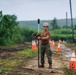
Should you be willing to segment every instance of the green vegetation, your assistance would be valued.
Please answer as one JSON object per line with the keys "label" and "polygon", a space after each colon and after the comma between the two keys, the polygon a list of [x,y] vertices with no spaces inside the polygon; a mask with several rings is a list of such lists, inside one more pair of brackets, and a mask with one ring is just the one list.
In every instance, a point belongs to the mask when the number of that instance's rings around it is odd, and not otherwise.
{"label": "green vegetation", "polygon": [[21,38],[19,34],[20,32],[20,30],[18,26],[18,22],[16,22],[17,17],[14,15],[2,15],[0,23],[0,45],[3,45],[14,44],[21,40]]}
{"label": "green vegetation", "polygon": [[[32,41],[33,37],[32,36],[33,33],[37,33],[37,29],[38,25],[37,27],[37,21],[18,21],[17,23],[17,16],[13,15],[3,15],[1,11],[0,14],[0,46],[4,45],[5,46],[13,45],[23,43],[29,41],[29,42]],[[67,25],[64,23],[67,23],[63,20],[58,20],[55,18],[52,20],[45,20],[41,21],[40,27],[40,31],[42,31],[43,26],[42,25],[44,21],[45,23],[45,21],[49,23],[50,27],[49,25],[49,29],[51,33],[51,39],[57,40],[61,39],[62,40],[66,40],[66,28],[62,26],[64,25],[61,24]],[[68,40],[72,40],[72,31],[70,27],[69,27],[67,31],[68,31]],[[76,31],[75,29],[74,31],[75,36],[74,34],[75,40],[76,38]],[[76,22],[74,18],[74,20],[75,28],[76,30]],[[71,26],[70,25],[68,22],[69,25],[67,26]],[[70,23],[70,20],[68,20],[69,21]]]}
{"label": "green vegetation", "polygon": [[[27,27],[37,30],[37,24],[38,26],[37,21],[38,20],[34,20],[32,21],[17,21],[19,22],[19,26],[22,27]],[[56,19],[57,21],[57,25],[60,27],[65,27],[66,29],[66,19]],[[43,25],[44,22],[48,22],[50,27],[48,28],[51,29],[50,23],[51,25],[52,20],[41,20],[40,23],[40,29],[42,29]],[[68,19],[68,27],[71,28],[71,21],[72,20]],[[73,24],[76,25],[76,18],[73,19]]]}
{"label": "green vegetation", "polygon": [[[60,28],[62,29],[57,29],[51,30],[51,37],[52,39],[57,40],[61,39],[62,40],[66,40],[66,29],[64,28]],[[72,40],[72,31],[69,27],[67,30],[68,32],[68,36],[67,34],[68,38],[67,36],[68,40]],[[74,30],[74,38],[76,38],[76,30]]]}
{"label": "green vegetation", "polygon": [[57,21],[57,20],[58,19],[54,18],[51,23],[51,25],[50,25],[52,29],[60,28],[59,27]]}
{"label": "green vegetation", "polygon": [[30,29],[32,28],[25,27],[27,28],[23,27],[25,28],[21,28],[21,36],[23,37],[23,41],[28,42],[28,41],[32,41],[33,37],[32,36],[33,33],[37,33],[37,31],[35,30]]}
{"label": "green vegetation", "polygon": [[26,28],[21,28],[17,25],[20,24],[16,21],[17,19],[18,18],[14,15],[4,15],[1,13],[0,12],[1,17],[0,15],[0,45],[12,45],[24,42],[25,41],[31,41],[32,39],[32,33],[37,32],[33,30],[31,30],[31,29],[27,27],[28,28],[24,27]]}
{"label": "green vegetation", "polygon": [[[14,53],[10,53],[11,55],[10,57],[6,59],[1,59],[0,57],[0,71],[6,71],[4,72],[9,71],[11,71],[15,68],[13,67],[19,66],[22,62],[27,61],[27,59],[31,58],[37,55],[37,50],[32,51],[31,49],[27,49],[25,50],[19,51]],[[12,56],[12,54],[14,54],[13,57]]]}

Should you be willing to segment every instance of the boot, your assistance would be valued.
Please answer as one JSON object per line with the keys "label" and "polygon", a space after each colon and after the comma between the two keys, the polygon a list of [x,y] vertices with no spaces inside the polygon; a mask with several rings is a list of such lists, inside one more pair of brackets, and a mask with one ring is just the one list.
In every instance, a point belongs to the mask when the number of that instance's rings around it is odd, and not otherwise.
{"label": "boot", "polygon": [[48,69],[52,69],[52,65],[50,63]]}
{"label": "boot", "polygon": [[44,65],[42,64],[43,65],[39,65],[39,68],[44,68]]}

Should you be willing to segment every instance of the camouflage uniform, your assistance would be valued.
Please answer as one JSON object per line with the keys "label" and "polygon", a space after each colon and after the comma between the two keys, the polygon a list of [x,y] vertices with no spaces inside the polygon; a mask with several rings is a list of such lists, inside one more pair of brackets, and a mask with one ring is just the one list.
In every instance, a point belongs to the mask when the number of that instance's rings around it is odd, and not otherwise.
{"label": "camouflage uniform", "polygon": [[48,62],[51,66],[52,62],[52,58],[51,60],[52,52],[50,49],[50,45],[48,44],[44,45],[41,45],[41,64],[44,64],[44,57],[45,53],[46,53],[48,60]]}
{"label": "camouflage uniform", "polygon": [[[45,61],[44,60],[45,53],[46,53],[48,60],[49,65],[53,64],[52,63],[52,58],[51,60],[52,53],[49,42],[49,39],[45,40],[41,40],[41,63],[43,66]],[[48,35],[50,39],[50,32],[46,31],[47,32],[42,32],[40,33],[41,37],[46,37]]]}

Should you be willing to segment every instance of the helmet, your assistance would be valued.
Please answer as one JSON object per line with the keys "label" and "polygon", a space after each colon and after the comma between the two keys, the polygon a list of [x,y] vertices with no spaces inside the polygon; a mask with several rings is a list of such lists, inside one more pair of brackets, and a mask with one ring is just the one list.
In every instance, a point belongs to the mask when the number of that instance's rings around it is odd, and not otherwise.
{"label": "helmet", "polygon": [[49,23],[45,22],[43,23],[43,27],[46,26],[48,27],[48,24]]}

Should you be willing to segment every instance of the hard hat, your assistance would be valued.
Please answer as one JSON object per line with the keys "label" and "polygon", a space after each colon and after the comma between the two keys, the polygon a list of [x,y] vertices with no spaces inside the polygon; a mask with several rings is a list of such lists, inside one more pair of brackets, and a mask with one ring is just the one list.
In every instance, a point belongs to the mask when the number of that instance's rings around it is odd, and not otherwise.
{"label": "hard hat", "polygon": [[48,24],[49,23],[45,22],[43,23],[43,27],[46,26],[48,27]]}

